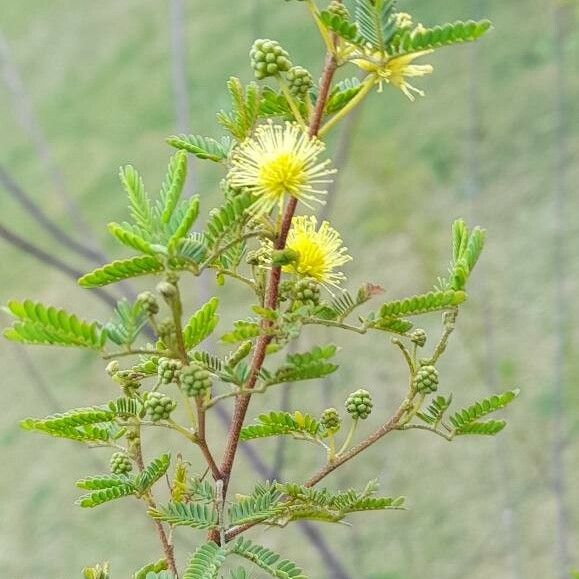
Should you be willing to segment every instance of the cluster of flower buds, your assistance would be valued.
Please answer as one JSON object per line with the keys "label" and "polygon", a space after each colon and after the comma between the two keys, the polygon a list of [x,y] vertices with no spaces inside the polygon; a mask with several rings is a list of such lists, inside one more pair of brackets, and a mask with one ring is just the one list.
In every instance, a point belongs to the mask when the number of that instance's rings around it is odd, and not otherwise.
{"label": "cluster of flower buds", "polygon": [[373,405],[372,399],[370,393],[364,389],[359,389],[349,395],[345,403],[346,410],[355,420],[368,418],[371,413]]}
{"label": "cluster of flower buds", "polygon": [[200,366],[195,364],[184,368],[180,371],[179,378],[181,387],[187,396],[192,397],[203,397],[210,391],[212,383],[209,372]]}
{"label": "cluster of flower buds", "polygon": [[159,392],[149,392],[145,401],[145,406],[147,413],[153,422],[157,422],[161,420],[165,420],[169,419],[171,414],[176,407],[176,402],[169,397]]}

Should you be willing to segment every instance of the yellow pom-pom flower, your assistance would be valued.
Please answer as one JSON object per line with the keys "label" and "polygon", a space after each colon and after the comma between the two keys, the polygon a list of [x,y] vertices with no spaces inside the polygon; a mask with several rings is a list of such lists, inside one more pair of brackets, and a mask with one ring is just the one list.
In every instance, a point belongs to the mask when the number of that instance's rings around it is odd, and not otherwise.
{"label": "yellow pom-pom flower", "polygon": [[352,259],[347,253],[347,248],[343,244],[340,234],[330,226],[327,221],[323,221],[319,228],[316,216],[300,216],[293,219],[285,247],[297,253],[297,258],[294,263],[283,267],[284,271],[296,274],[301,277],[308,277],[314,279],[323,285],[331,285],[337,287],[345,277],[343,273],[334,270]]}
{"label": "yellow pom-pom flower", "polygon": [[257,128],[253,135],[241,144],[233,157],[228,177],[229,185],[238,188],[245,188],[258,198],[251,208],[253,215],[268,213],[276,206],[281,210],[287,196],[293,196],[310,208],[309,201],[323,202],[318,198],[326,194],[326,190],[318,187],[331,183],[330,177],[336,171],[329,168],[331,160],[319,161],[318,157],[325,150],[325,145],[319,140],[308,135],[298,126],[288,122],[283,125],[275,125],[271,121]]}

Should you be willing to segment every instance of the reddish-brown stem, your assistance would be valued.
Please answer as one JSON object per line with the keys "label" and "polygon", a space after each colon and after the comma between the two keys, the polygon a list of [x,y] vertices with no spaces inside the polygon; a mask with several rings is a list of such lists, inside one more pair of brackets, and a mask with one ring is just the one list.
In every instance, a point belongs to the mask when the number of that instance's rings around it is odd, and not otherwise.
{"label": "reddish-brown stem", "polygon": [[[174,576],[178,579],[178,573],[175,559],[173,546],[169,541],[163,524],[158,519],[153,519],[153,520],[169,569]],[[138,467],[139,471],[143,471],[145,467],[142,452],[140,441],[135,444],[134,451],[135,449],[134,457]],[[149,492],[144,498],[150,508],[156,508],[156,504],[151,492]]]}
{"label": "reddish-brown stem", "polygon": [[[365,439],[326,465],[304,483],[304,487],[313,487],[323,479],[339,467],[353,458],[387,434],[396,429],[407,408],[406,404],[402,404],[391,418],[373,433]],[[252,527],[258,523],[250,523],[230,529],[226,534],[226,540],[228,541]]]}
{"label": "reddish-brown stem", "polygon": [[[222,475],[224,497],[227,490],[229,481],[239,442],[239,438],[249,404],[251,395],[246,394],[236,398],[234,412],[228,434],[222,462],[219,470]],[[337,64],[335,58],[328,54],[320,83],[318,99],[310,121],[309,134],[313,137],[318,134],[321,124],[324,110]],[[265,359],[267,347],[273,338],[266,333],[271,322],[267,320],[262,320],[262,333],[257,342],[248,379],[244,389],[249,390],[254,388]],[[297,205],[296,197],[291,197],[284,211],[280,228],[280,232],[274,244],[275,249],[284,249],[294,213]],[[277,308],[278,293],[281,276],[281,267],[275,267],[270,270],[264,307],[273,309]]]}
{"label": "reddish-brown stem", "polygon": [[221,472],[208,446],[206,439],[206,413],[203,404],[200,400],[197,400],[197,421],[198,425],[197,434],[197,443],[208,465],[214,479],[215,480],[221,480],[222,478]]}

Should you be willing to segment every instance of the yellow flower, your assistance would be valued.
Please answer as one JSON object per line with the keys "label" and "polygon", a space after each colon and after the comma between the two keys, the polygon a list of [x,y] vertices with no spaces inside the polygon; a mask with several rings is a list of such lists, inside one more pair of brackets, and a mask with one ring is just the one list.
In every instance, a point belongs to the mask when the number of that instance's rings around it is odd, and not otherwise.
{"label": "yellow flower", "polygon": [[413,92],[424,97],[424,92],[413,86],[405,80],[408,77],[419,77],[432,73],[434,68],[430,65],[417,65],[412,63],[415,59],[430,53],[434,50],[425,50],[392,58],[386,56],[386,61],[380,52],[363,55],[365,57],[356,59],[353,62],[367,72],[375,74],[379,88],[379,92],[381,92],[383,82],[391,84],[402,91],[412,102],[416,99]]}
{"label": "yellow flower", "polygon": [[234,155],[228,177],[231,186],[246,188],[258,197],[251,210],[254,215],[268,213],[276,206],[282,209],[286,196],[293,196],[307,206],[309,201],[324,203],[318,197],[327,193],[318,187],[331,182],[330,176],[336,171],[329,168],[330,160],[318,162],[318,156],[325,150],[325,145],[318,139],[309,137],[301,128],[288,122],[283,125],[275,125],[271,121],[257,128],[253,136],[242,143]]}
{"label": "yellow flower", "polygon": [[284,271],[294,273],[301,277],[310,277],[324,285],[332,285],[336,287],[346,277],[341,273],[333,270],[353,259],[347,254],[347,248],[342,246],[342,240],[339,233],[329,225],[328,221],[323,221],[318,229],[318,224],[315,216],[299,216],[292,219],[292,226],[289,232],[286,244],[287,248],[296,252],[298,256],[296,262],[283,268]]}

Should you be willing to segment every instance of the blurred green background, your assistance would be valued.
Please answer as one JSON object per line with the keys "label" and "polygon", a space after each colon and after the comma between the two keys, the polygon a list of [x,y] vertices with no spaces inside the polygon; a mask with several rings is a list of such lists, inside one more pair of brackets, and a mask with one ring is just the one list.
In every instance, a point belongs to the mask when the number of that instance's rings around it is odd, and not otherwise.
{"label": "blurred green background", "polygon": [[[391,298],[426,290],[447,267],[452,219],[461,216],[488,229],[488,245],[473,280],[455,339],[441,365],[442,389],[463,403],[519,385],[523,394],[508,412],[509,428],[496,439],[462,439],[451,445],[420,432],[392,435],[327,480],[328,487],[360,485],[377,476],[386,495],[407,494],[410,511],[352,517],[353,526],[317,526],[342,571],[332,568],[298,528],[253,532],[253,537],[295,559],[315,578],[398,579],[562,579],[579,566],[579,358],[577,293],[579,289],[579,64],[578,3],[531,0],[406,0],[398,5],[426,25],[483,16],[492,19],[496,28],[477,45],[442,49],[428,59],[436,73],[418,83],[428,94],[413,104],[392,88],[371,97],[358,117],[329,143],[342,169],[328,212],[355,257],[347,272],[352,285],[365,280],[382,284]],[[219,136],[213,114],[228,103],[223,85],[230,74],[250,80],[247,52],[255,36],[280,39],[295,61],[319,73],[323,49],[301,3],[276,0],[100,0],[96,2],[72,0],[0,0],[0,300],[29,297],[66,307],[85,316],[107,318],[110,309],[91,292],[76,287],[72,279],[22,246],[23,239],[79,272],[95,266],[47,233],[15,196],[16,183],[50,219],[76,239],[116,257],[125,255],[106,234],[105,223],[125,219],[125,199],[117,180],[117,167],[130,161],[140,169],[152,192],[160,184],[169,153],[163,138],[178,131]],[[75,479],[102,471],[109,455],[22,432],[18,420],[75,406],[101,403],[116,394],[113,384],[102,372],[104,364],[91,355],[65,350],[27,349],[5,342],[0,344],[3,407],[0,435],[0,576],[12,579],[56,579],[77,577],[85,564],[110,559],[116,577],[124,577],[159,554],[150,523],[126,500],[87,512],[75,507]],[[305,383],[289,391],[273,391],[269,406],[321,410],[329,404],[340,407],[347,392],[362,386],[371,389],[383,413],[393,408],[403,391],[401,357],[387,341],[334,334],[320,336],[343,346],[341,370],[325,385]],[[281,460],[285,477],[301,480],[317,466],[315,450],[292,443],[280,457],[276,442],[252,444],[269,466]],[[218,198],[219,169],[209,164],[191,163],[191,189],[200,193],[207,211]],[[259,476],[241,454],[234,489],[245,493]],[[182,554],[192,551],[202,534],[179,531],[177,546]],[[186,286],[191,307],[214,287]],[[241,317],[239,296],[223,318]],[[222,425],[214,418],[212,437],[222,438]],[[160,436],[151,441],[151,453],[165,445]],[[237,291],[228,284],[218,291],[226,297]],[[250,418],[259,413],[262,401],[254,401]],[[187,449],[187,457],[196,465],[200,460]]]}

